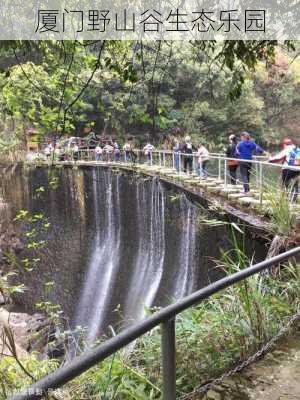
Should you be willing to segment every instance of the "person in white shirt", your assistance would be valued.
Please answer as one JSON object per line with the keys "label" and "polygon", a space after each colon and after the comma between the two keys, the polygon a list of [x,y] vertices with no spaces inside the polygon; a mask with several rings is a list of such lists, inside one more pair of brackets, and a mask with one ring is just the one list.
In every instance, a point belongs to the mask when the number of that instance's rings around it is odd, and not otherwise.
{"label": "person in white shirt", "polygon": [[201,178],[207,178],[208,173],[207,172],[207,165],[209,161],[209,152],[206,147],[202,144],[200,144],[198,148],[197,154],[198,158],[198,173]]}
{"label": "person in white shirt", "polygon": [[118,143],[115,140],[113,144],[114,150],[114,158],[116,162],[120,161],[120,151]]}
{"label": "person in white shirt", "polygon": [[127,162],[131,161],[131,144],[128,142],[126,142],[123,147],[124,153],[124,161]]}
{"label": "person in white shirt", "polygon": [[49,144],[45,147],[44,152],[47,157],[51,157],[50,156],[54,149],[53,150],[53,146],[52,143],[47,143]]}
{"label": "person in white shirt", "polygon": [[102,146],[101,148],[100,143],[98,143],[95,149],[95,160],[97,161],[101,161],[103,152]]}
{"label": "person in white shirt", "polygon": [[107,154],[107,161],[113,161],[114,148],[111,144],[107,144],[105,145],[103,151],[104,149],[105,154]]}
{"label": "person in white shirt", "polygon": [[152,155],[154,148],[154,146],[148,142],[146,145],[145,147],[144,145],[143,151],[146,156],[147,156],[148,164],[152,164]]}

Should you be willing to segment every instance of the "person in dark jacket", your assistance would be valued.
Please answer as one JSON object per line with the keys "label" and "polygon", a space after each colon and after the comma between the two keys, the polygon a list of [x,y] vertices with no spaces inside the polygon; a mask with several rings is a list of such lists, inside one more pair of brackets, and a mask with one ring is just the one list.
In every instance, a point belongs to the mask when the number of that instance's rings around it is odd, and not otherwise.
{"label": "person in dark jacket", "polygon": [[247,160],[251,161],[254,153],[261,154],[265,153],[263,149],[254,142],[256,141],[251,140],[250,134],[247,132],[242,132],[240,137],[241,141],[237,144],[237,152],[241,161],[239,163],[240,171],[245,193],[248,193],[250,190],[250,175],[252,164],[251,162],[247,162]]}
{"label": "person in dark jacket", "polygon": [[232,135],[229,136],[229,145],[227,148],[226,152],[226,156],[227,158],[236,159],[234,160],[228,160],[228,166],[230,177],[231,183],[232,185],[236,185],[237,179],[237,170],[239,162],[238,163],[237,157],[238,159],[237,150],[237,141],[236,136],[232,134]]}
{"label": "person in dark jacket", "polygon": [[193,171],[193,146],[191,140],[192,139],[188,136],[186,136],[183,144],[181,147],[181,152],[185,154],[183,160],[184,168],[183,168],[185,173],[192,173]]}

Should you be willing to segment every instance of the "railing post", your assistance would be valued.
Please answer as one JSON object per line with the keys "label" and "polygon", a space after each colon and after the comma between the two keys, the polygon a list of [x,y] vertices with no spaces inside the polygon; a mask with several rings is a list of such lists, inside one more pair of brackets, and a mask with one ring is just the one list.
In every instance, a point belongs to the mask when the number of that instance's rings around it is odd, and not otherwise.
{"label": "railing post", "polygon": [[263,177],[263,165],[260,161],[259,166],[259,193],[260,207],[262,207],[263,199],[263,183],[262,185]]}
{"label": "railing post", "polygon": [[225,159],[224,162],[224,186],[226,189],[227,185],[227,159]]}
{"label": "railing post", "polygon": [[221,180],[221,159],[219,155],[218,158],[218,179]]}
{"label": "railing post", "polygon": [[153,154],[151,150],[150,155],[150,164],[152,167],[153,163]]}
{"label": "railing post", "polygon": [[172,164],[174,170],[175,168],[175,155],[173,151],[172,156]]}
{"label": "railing post", "polygon": [[178,156],[179,154],[178,165],[179,167],[178,170],[179,175],[181,172],[181,154],[179,151]]}
{"label": "railing post", "polygon": [[197,170],[197,155],[193,154],[193,173],[196,175],[198,175]]}
{"label": "railing post", "polygon": [[166,158],[165,151],[163,151],[163,165],[165,168],[166,164]]}
{"label": "railing post", "polygon": [[175,318],[161,324],[162,332],[161,342],[162,358],[162,364],[163,386],[163,393],[162,400],[176,400],[176,352],[175,329]]}
{"label": "railing post", "polygon": [[199,157],[199,161],[200,161],[198,166],[199,170],[199,175],[202,180],[203,176],[203,165],[202,156]]}
{"label": "railing post", "polygon": [[[256,183],[259,187],[260,182],[259,179],[260,179],[259,177],[260,171],[258,167],[258,163],[256,162],[255,163],[255,173],[256,179]],[[255,161],[256,161],[258,160],[254,157]]]}

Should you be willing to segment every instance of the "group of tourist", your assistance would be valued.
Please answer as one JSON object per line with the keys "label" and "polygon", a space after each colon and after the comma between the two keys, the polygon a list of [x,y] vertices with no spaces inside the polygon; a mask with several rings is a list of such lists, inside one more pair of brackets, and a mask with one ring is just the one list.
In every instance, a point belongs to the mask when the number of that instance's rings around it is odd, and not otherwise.
{"label": "group of tourist", "polygon": [[[229,136],[229,144],[226,150],[227,164],[231,184],[236,185],[238,181],[237,175],[238,169],[243,187],[243,193],[247,194],[250,190],[250,183],[253,155],[267,155],[267,153],[253,140],[248,132],[242,132],[239,139],[233,134]],[[206,178],[208,174],[207,168],[210,158],[208,150],[201,142],[197,148],[193,146],[191,139],[188,135],[182,144],[176,138],[173,149],[175,167],[179,172],[182,168],[185,173],[193,173],[194,157],[196,155],[197,164],[196,168],[199,174],[202,178]],[[290,188],[292,201],[296,201],[299,188],[298,179],[300,172],[292,167],[300,167],[300,148],[295,145],[291,139],[285,139],[282,144],[282,151],[274,156],[270,157],[268,161],[271,163],[280,163],[283,165],[282,172],[282,184],[286,189]],[[184,164],[181,166],[181,161]]]}
{"label": "group of tourist", "polygon": [[97,161],[101,161],[105,159],[107,161],[120,161],[120,154],[121,154],[119,146],[117,142],[115,141],[111,141],[113,142],[109,142],[102,146],[100,142],[98,142],[95,148],[95,160]]}
{"label": "group of tourist", "polygon": [[[242,132],[239,139],[233,134],[229,136],[229,144],[226,150],[227,164],[231,184],[236,185],[238,181],[237,172],[239,171],[244,193],[250,192],[250,183],[253,155],[267,154],[251,137],[248,132]],[[174,139],[173,148],[173,165],[178,172],[183,171],[189,175],[195,170],[201,178],[207,178],[210,155],[208,150],[203,143],[199,143],[197,147],[193,145],[190,135],[186,137],[181,143],[178,139]],[[299,171],[291,167],[300,166],[300,148],[295,145],[291,139],[285,139],[282,144],[282,150],[277,154],[269,158],[269,163],[282,163],[282,183],[285,188],[291,188],[292,198],[295,202],[298,192],[298,181]],[[96,161],[121,161],[121,151],[116,139],[105,143],[97,142],[94,152]],[[137,157],[132,141],[126,141],[122,148],[123,152],[122,160],[126,162],[135,162]],[[152,166],[154,146],[149,141],[142,149],[142,153],[145,157],[148,164]],[[72,157],[75,161],[80,158],[78,142],[74,142],[71,147]],[[46,156],[50,156],[54,150],[55,153],[61,150],[57,147],[55,148],[51,142],[44,149]]]}
{"label": "group of tourist", "polygon": [[198,148],[194,147],[191,140],[190,136],[187,136],[182,144],[176,138],[173,149],[174,155],[174,165],[177,171],[181,171],[181,159],[180,154],[182,153],[184,154],[183,159],[183,171],[187,173],[192,173],[193,169],[193,155],[195,151],[196,153],[198,162],[197,169],[196,167],[198,173],[200,177],[206,178],[208,174],[207,169],[207,164],[209,160],[209,152],[203,144],[199,144]]}
{"label": "group of tourist", "polygon": [[[231,158],[228,161],[228,166],[231,182],[234,186],[237,182],[237,170],[239,167],[241,177],[244,187],[244,192],[248,193],[250,189],[249,184],[250,180],[251,162],[253,154],[263,154],[264,150],[253,141],[248,132],[242,132],[239,142],[234,134],[229,137],[230,143],[226,151],[226,157]],[[175,167],[178,171],[181,167],[180,164],[180,154],[183,154],[183,171],[187,173],[192,173],[193,169],[193,154],[196,154],[197,160],[197,170],[200,177],[205,178],[208,176],[209,151],[201,142],[197,148],[194,147],[189,136],[187,136],[184,142],[180,144],[176,139],[173,150],[175,155]]]}
{"label": "group of tourist", "polygon": [[[95,160],[98,161],[117,161],[117,162],[121,160],[121,152],[118,143],[115,141],[103,145],[99,142],[95,149]],[[137,156],[133,146],[132,142],[126,141],[123,147],[124,161],[127,162],[135,162]],[[148,164],[152,163],[152,156],[154,147],[151,143],[147,143],[145,147],[144,145],[143,151],[147,158]]]}
{"label": "group of tourist", "polygon": [[246,193],[250,191],[250,178],[252,166],[251,162],[254,154],[260,155],[265,153],[265,151],[251,139],[249,132],[243,132],[240,136],[240,142],[235,135],[230,135],[229,140],[229,145],[226,151],[226,156],[231,159],[228,162],[228,166],[231,182],[231,184],[235,185],[237,181],[237,169],[239,168],[240,173],[242,182],[244,187],[244,192]]}
{"label": "group of tourist", "polygon": [[[237,168],[239,167],[245,193],[249,192],[250,175],[252,164],[251,162],[253,153],[260,154],[267,154],[264,150],[254,142],[246,131],[241,134],[241,139],[238,143],[236,135],[232,135],[228,138],[230,143],[226,151],[226,156],[229,158],[228,163],[228,167],[231,180],[231,184],[235,185],[237,181]],[[291,200],[296,202],[299,188],[298,179],[300,173],[297,169],[293,170],[292,167],[300,167],[300,148],[294,144],[291,139],[287,138],[283,140],[282,149],[279,153],[268,158],[269,163],[282,163],[282,185],[286,190],[290,189],[291,193]]]}

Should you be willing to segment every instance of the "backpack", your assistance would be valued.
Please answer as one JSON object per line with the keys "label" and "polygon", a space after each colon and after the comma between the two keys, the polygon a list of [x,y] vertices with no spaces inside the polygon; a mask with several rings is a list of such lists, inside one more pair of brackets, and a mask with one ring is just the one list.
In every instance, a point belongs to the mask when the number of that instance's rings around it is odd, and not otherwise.
{"label": "backpack", "polygon": [[300,166],[300,148],[294,148],[290,153],[288,159],[288,165],[291,166]]}

